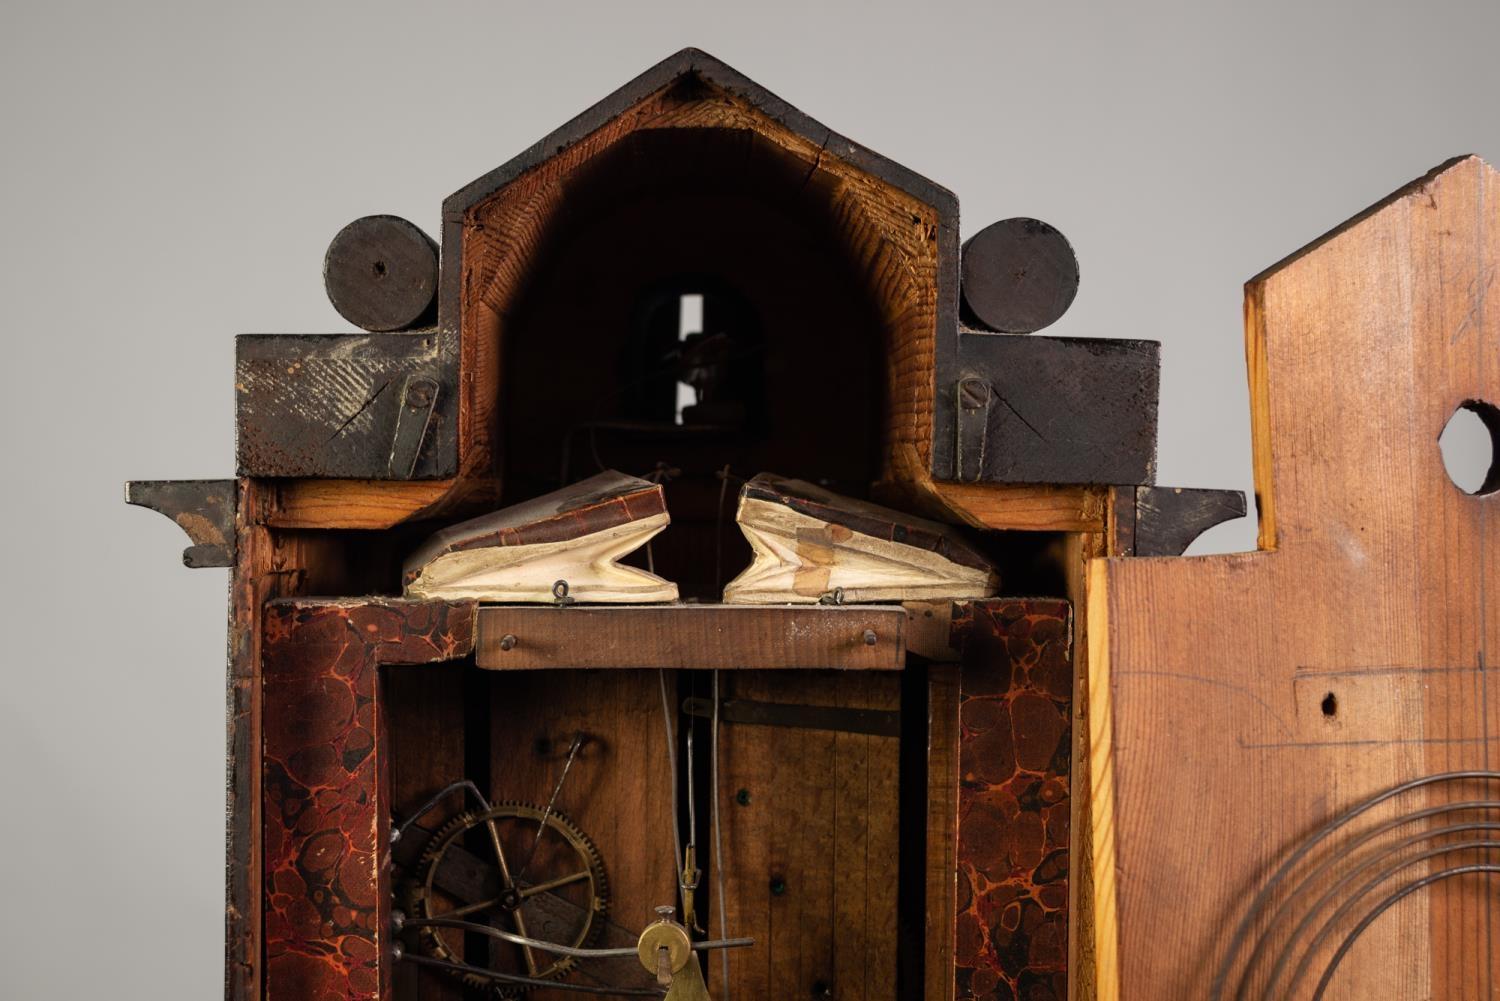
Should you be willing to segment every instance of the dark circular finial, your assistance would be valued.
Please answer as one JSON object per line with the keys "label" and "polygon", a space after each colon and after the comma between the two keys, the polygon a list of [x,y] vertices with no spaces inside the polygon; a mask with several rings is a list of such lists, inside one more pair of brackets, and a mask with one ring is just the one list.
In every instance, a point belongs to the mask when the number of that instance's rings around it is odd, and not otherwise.
{"label": "dark circular finial", "polygon": [[1028,218],[1011,218],[989,225],[963,244],[961,259],[961,287],[965,319],[980,327],[1004,333],[1030,333],[1043,329],[1061,317],[1072,303],[1079,285],[1079,266],[1072,247],[1062,233],[1045,222]]}
{"label": "dark circular finial", "polygon": [[334,307],[346,320],[367,331],[384,332],[408,329],[434,321],[438,278],[438,247],[425,233],[409,221],[390,215],[363,216],[343,228],[330,243],[324,262],[325,289]]}

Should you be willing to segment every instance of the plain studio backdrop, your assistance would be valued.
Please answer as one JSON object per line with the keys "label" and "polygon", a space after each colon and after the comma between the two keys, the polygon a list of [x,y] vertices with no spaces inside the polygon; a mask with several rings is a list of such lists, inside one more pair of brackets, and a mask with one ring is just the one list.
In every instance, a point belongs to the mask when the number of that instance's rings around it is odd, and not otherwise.
{"label": "plain studio backdrop", "polygon": [[[1453,154],[1500,158],[1500,80],[1494,65],[1500,2],[1472,2],[1023,4],[888,3],[367,3],[6,3],[0,18],[3,131],[4,431],[5,675],[0,704],[0,997],[210,999],[221,980],[226,571],[182,568],[183,535],[162,516],[121,503],[124,479],[222,477],[233,474],[233,334],[348,331],[322,293],[321,256],[337,229],[365,213],[401,214],[436,235],[441,200],[683,45],[705,48],[832,128],[950,188],[961,198],[963,237],[1004,216],[1036,215],[1068,234],[1082,263],[1081,293],[1050,335],[1152,338],[1163,342],[1159,483],[1252,489],[1240,291],[1247,278]],[[1194,552],[1254,548],[1252,519],[1205,536]],[[1476,463],[1487,442],[1458,443]]]}

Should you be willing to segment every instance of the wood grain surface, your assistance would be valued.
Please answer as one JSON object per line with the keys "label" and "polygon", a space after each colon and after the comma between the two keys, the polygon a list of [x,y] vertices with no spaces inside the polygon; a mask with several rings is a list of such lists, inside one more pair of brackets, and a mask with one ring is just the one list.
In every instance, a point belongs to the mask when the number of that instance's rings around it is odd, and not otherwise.
{"label": "wood grain surface", "polygon": [[[1198,558],[1095,561],[1090,567],[1089,682],[1098,997],[1105,999],[1304,998],[1353,999],[1500,998],[1500,886],[1494,830],[1433,833],[1442,827],[1500,821],[1495,810],[1457,809],[1455,803],[1500,800],[1500,784],[1480,777],[1433,783],[1390,798],[1318,838],[1314,832],[1371,797],[1425,775],[1500,769],[1500,678],[1492,677],[1500,639],[1500,499],[1463,493],[1446,476],[1437,438],[1454,410],[1468,400],[1500,400],[1500,176],[1476,157],[1451,161],[1248,283],[1246,315],[1261,552]],[[1397,868],[1363,896],[1358,889],[1388,865]],[[1382,828],[1423,808],[1444,811]]]}
{"label": "wood grain surface", "polygon": [[547,668],[665,668],[669,669],[828,668],[856,670],[901,670],[905,661],[906,611],[900,606],[762,606],[694,605],[553,608],[546,606],[484,606],[479,613],[476,666],[499,671]]}
{"label": "wood grain surface", "polygon": [[[721,724],[721,798],[729,934],[756,938],[756,948],[733,951],[729,960],[732,998],[835,998],[861,1001],[896,998],[899,741],[895,737],[783,727]],[[734,672],[723,677],[727,697],[848,708],[899,709],[899,677],[891,674],[859,674]]]}
{"label": "wood grain surface", "polygon": [[[609,901],[600,948],[634,944],[643,928],[655,918],[654,907],[677,903],[672,835],[674,801],[658,670],[631,671],[521,672],[485,676],[489,693],[490,796],[493,803],[522,802],[544,808],[555,789],[572,740],[580,733],[586,738],[559,792],[555,807],[589,837],[600,853],[607,875]],[[567,979],[574,983],[645,988],[653,981],[633,956],[626,959],[582,962]],[[538,1001],[568,1001],[578,994],[544,990],[527,994]],[[673,703],[677,702],[677,675],[669,670],[664,677]]]}

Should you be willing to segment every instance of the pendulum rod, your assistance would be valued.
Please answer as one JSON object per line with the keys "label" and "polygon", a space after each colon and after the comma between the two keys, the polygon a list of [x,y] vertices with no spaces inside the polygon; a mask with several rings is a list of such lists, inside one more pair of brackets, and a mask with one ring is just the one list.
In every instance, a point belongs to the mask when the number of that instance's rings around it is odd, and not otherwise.
{"label": "pendulum rod", "polygon": [[687,778],[688,840],[681,862],[679,885],[682,913],[682,923],[689,928],[699,932],[704,932],[696,916],[695,895],[702,875],[697,860],[696,834],[697,830],[695,789],[696,783],[694,744],[697,719],[690,717],[686,741],[686,755],[685,770]]}
{"label": "pendulum rod", "polygon": [[[712,819],[714,844],[713,864],[715,876],[715,892],[719,921],[719,935],[728,940],[727,912],[720,812],[722,801],[719,779],[719,741],[720,673],[716,668],[712,673],[712,688],[713,712],[711,720],[711,771],[710,782],[713,794]],[[722,982],[720,992],[722,1001],[729,1001],[730,994],[729,979],[729,955],[726,949],[721,955]]]}
{"label": "pendulum rod", "polygon": [[676,736],[672,718],[671,704],[668,697],[665,669],[658,669],[669,770],[669,782],[671,793],[671,825],[674,845],[672,868],[674,886],[679,882],[679,868],[682,857],[682,847],[678,821],[677,768],[675,749]]}

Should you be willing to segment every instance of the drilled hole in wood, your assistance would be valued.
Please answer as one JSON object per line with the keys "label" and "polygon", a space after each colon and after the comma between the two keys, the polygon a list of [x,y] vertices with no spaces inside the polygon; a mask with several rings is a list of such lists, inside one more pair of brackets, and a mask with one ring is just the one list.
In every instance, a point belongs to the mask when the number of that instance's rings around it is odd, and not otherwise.
{"label": "drilled hole in wood", "polygon": [[1332,719],[1337,716],[1338,708],[1338,703],[1336,695],[1332,692],[1328,692],[1323,699],[1321,703],[1321,711],[1325,718]]}
{"label": "drilled hole in wood", "polygon": [[1493,493],[1500,488],[1500,409],[1486,401],[1470,400],[1464,402],[1451,416],[1438,439],[1446,472],[1454,484],[1467,493],[1478,495]]}

